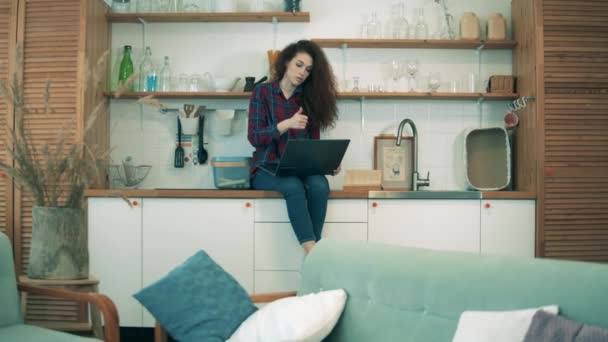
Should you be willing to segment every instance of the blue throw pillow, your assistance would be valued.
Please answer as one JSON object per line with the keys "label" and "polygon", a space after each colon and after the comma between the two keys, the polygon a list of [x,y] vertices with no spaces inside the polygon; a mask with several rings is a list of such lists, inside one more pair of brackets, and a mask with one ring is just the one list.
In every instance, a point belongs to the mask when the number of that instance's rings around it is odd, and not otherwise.
{"label": "blue throw pillow", "polygon": [[199,341],[226,341],[245,319],[257,310],[246,292],[235,279],[218,265],[203,251],[199,251],[164,277],[156,282],[138,292],[134,296],[157,320],[173,338],[180,342]]}

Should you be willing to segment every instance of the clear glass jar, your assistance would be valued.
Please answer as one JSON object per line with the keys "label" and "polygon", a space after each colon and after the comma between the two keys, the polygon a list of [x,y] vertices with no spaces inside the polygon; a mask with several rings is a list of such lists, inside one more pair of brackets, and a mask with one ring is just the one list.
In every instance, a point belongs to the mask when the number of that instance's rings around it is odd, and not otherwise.
{"label": "clear glass jar", "polygon": [[111,8],[113,13],[128,13],[130,12],[131,4],[130,0],[113,0]]}

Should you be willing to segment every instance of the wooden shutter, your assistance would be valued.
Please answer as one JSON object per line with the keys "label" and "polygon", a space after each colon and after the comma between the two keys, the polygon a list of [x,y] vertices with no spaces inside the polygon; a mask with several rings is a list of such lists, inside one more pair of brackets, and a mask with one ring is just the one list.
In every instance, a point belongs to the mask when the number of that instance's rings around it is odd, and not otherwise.
{"label": "wooden shutter", "polygon": [[544,147],[543,166],[541,178],[541,224],[539,233],[541,240],[541,256],[553,258],[608,262],[608,2],[604,0],[544,0],[542,8],[544,35],[544,67],[542,71],[544,80]]}
{"label": "wooden shutter", "polygon": [[[16,0],[0,0],[0,79],[10,84],[12,70],[8,65],[12,66],[12,51],[14,51],[16,39]],[[13,182],[5,175],[0,173],[0,232],[6,233],[12,241],[13,229]],[[0,138],[0,160],[11,164],[11,162],[6,149],[4,137],[8,136],[7,127],[13,126],[12,107],[3,97],[0,97]]]}
{"label": "wooden shutter", "polygon": [[[20,17],[23,21],[20,28],[19,39],[20,45],[23,49],[23,64],[24,100],[29,111],[39,111],[24,116],[25,129],[32,135],[35,146],[40,146],[46,143],[51,145],[56,141],[58,132],[66,129],[68,141],[75,138],[77,123],[77,102],[78,60],[80,28],[80,0],[21,0]],[[64,322],[77,321],[82,308],[78,303],[32,296],[28,300],[26,322],[43,322],[48,325]],[[26,273],[30,248],[32,222],[31,218],[32,202],[28,193],[16,191],[15,213],[16,253],[18,268],[21,273]],[[43,98],[46,80],[51,81],[49,106],[52,110],[45,114],[45,103]]]}

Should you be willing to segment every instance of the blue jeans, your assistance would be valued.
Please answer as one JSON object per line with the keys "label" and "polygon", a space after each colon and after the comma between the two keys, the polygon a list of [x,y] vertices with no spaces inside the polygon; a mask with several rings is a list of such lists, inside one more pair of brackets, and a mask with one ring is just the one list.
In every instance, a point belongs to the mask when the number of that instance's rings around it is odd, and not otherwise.
{"label": "blue jeans", "polygon": [[259,190],[270,190],[280,192],[286,200],[288,215],[297,239],[301,243],[320,240],[327,209],[328,198],[329,194],[329,184],[325,176],[321,175],[317,175],[302,177],[290,176],[286,177],[274,176],[262,170],[258,169],[252,180],[252,188]]}

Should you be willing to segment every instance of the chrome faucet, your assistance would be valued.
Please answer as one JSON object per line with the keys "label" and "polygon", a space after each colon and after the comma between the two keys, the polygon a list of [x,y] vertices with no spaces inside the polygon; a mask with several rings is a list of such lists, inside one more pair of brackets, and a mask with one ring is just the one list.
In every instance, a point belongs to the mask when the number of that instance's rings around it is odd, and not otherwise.
{"label": "chrome faucet", "polygon": [[420,178],[418,170],[418,138],[417,129],[414,123],[411,119],[407,118],[401,121],[398,128],[397,133],[397,138],[396,145],[399,146],[401,145],[402,135],[403,128],[405,124],[409,124],[411,128],[414,140],[414,161],[412,177],[412,190],[417,192],[421,186],[430,186],[430,172],[428,172],[426,178]]}

